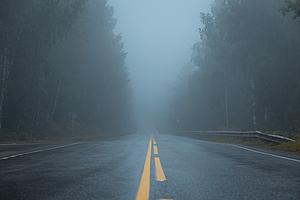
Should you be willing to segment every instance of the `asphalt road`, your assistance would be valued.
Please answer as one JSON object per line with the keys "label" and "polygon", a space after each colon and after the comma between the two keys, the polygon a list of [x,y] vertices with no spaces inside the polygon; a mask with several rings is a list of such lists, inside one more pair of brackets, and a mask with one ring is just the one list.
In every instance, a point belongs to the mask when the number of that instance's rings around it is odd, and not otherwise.
{"label": "asphalt road", "polygon": [[[149,189],[149,199],[218,200],[266,199],[271,200],[300,199],[300,163],[299,158],[295,157],[290,160],[286,156],[276,157],[278,153],[270,152],[266,154],[241,148],[231,145],[208,142],[175,136],[161,135],[154,136],[155,140],[151,140],[149,135],[138,135],[97,142],[79,143],[66,146],[14,146],[0,145],[0,150],[5,159],[0,159],[0,200],[7,200],[14,199],[19,200],[57,200],[68,199],[72,200],[107,199],[123,200],[130,199],[136,199],[138,192],[141,198],[147,198],[147,190]],[[18,153],[14,152],[14,148],[18,148]],[[9,149],[10,154],[5,153]]]}

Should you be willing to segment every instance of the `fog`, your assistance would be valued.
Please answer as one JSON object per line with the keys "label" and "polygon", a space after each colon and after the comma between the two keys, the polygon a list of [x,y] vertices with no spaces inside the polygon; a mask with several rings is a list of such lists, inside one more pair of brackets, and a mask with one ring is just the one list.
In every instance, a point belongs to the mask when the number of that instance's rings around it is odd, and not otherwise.
{"label": "fog", "polygon": [[118,20],[115,32],[122,34],[125,49],[128,53],[126,63],[129,70],[131,82],[134,90],[135,102],[139,109],[139,112],[145,112],[146,107],[149,110],[157,112],[166,102],[168,94],[170,94],[181,70],[190,60],[192,45],[199,40],[200,12],[209,12],[211,0],[190,0],[186,1],[180,0],[110,0],[109,2],[114,8],[114,17]]}
{"label": "fog", "polygon": [[132,199],[141,200],[164,199],[222,199],[226,200],[249,199],[300,199],[300,18],[300,0],[0,0],[0,199]]}
{"label": "fog", "polygon": [[0,131],[11,140],[53,137],[80,138],[84,136],[135,133],[140,122],[147,122],[161,132],[179,130],[271,130],[298,131],[300,126],[300,82],[299,78],[300,28],[300,1],[248,0],[191,0],[187,1],[177,0],[62,0],[37,1],[1,0],[0,8]]}

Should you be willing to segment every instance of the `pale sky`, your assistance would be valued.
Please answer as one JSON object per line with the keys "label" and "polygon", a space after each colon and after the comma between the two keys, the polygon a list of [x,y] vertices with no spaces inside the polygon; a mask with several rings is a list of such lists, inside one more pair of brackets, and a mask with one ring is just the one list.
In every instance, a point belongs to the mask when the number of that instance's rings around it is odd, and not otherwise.
{"label": "pale sky", "polygon": [[164,102],[165,96],[172,89],[182,67],[190,61],[191,49],[194,43],[199,41],[199,28],[201,24],[200,19],[200,12],[209,12],[210,5],[213,0],[109,0],[109,4],[114,6],[115,13],[114,15],[118,22],[116,29],[116,33],[121,33],[123,37],[123,41],[125,45],[125,49],[128,53],[127,60],[131,81],[133,86],[135,95],[142,106],[148,105],[155,107]]}

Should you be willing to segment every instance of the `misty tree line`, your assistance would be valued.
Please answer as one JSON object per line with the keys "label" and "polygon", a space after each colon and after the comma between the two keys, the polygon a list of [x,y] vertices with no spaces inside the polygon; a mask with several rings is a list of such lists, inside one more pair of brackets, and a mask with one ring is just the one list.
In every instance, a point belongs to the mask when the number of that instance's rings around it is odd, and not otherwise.
{"label": "misty tree line", "polygon": [[201,13],[201,20],[203,25],[200,29],[201,41],[194,45],[192,58],[194,67],[186,68],[182,76],[171,107],[172,111],[169,120],[172,126],[178,129],[209,130],[258,130],[270,130],[299,131],[300,127],[300,23],[299,19],[300,1],[266,0],[215,0],[211,9],[211,13]]}
{"label": "misty tree line", "polygon": [[285,12],[294,12],[294,17],[296,18],[300,16],[300,0],[285,0],[285,3],[288,5],[282,10]]}
{"label": "misty tree line", "polygon": [[124,131],[129,128],[130,91],[127,72],[124,63],[126,55],[123,49],[120,35],[116,35],[113,31],[116,21],[113,17],[113,9],[107,5],[107,0],[1,0],[0,7],[0,128],[2,132],[13,132],[17,134],[30,133],[35,137],[47,136],[47,134],[66,133],[81,130],[87,132],[111,132],[120,130]]}

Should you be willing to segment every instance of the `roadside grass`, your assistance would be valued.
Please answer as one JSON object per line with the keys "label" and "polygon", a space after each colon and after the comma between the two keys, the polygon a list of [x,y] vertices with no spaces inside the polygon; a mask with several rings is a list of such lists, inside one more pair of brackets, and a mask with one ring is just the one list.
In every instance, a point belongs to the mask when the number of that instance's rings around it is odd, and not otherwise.
{"label": "roadside grass", "polygon": [[274,146],[274,149],[278,149],[276,150],[291,152],[300,154],[300,137],[299,132],[292,132],[274,131],[269,131],[271,132],[266,131],[271,134],[285,136],[291,138],[295,140],[295,142],[288,142],[279,144]]}
{"label": "roadside grass", "polygon": [[24,131],[22,130],[16,131],[12,131],[4,129],[0,129],[0,144],[30,144],[34,143],[55,144],[63,143],[80,142],[90,142],[104,140],[109,140],[132,134],[128,131],[123,131],[112,130],[110,131],[106,130],[102,130],[95,128],[83,128],[78,126],[70,127],[69,124],[53,122],[50,122],[44,126],[48,128],[41,128],[34,130],[28,130]]}
{"label": "roadside grass", "polygon": [[300,138],[296,138],[296,142],[289,142],[280,144],[275,146],[274,148],[279,150],[291,152],[298,153],[300,154]]}
{"label": "roadside grass", "polygon": [[294,153],[298,155],[300,155],[300,137],[296,138],[292,138],[296,140],[296,142],[290,142],[278,144],[276,143],[270,142],[257,138],[242,137],[230,136],[215,135],[211,135],[205,134],[207,135],[193,134],[175,134],[181,136],[186,136],[201,140],[208,141],[223,143],[234,144],[238,144],[242,145],[255,147],[268,149],[271,150],[276,150],[286,152]]}
{"label": "roadside grass", "polygon": [[104,140],[110,140],[114,139],[128,135],[131,135],[128,133],[121,133],[109,132],[111,133],[105,132],[106,133],[99,131],[94,132],[84,131],[79,131],[71,133],[68,131],[63,132],[63,131],[58,132],[54,131],[53,132],[47,131],[48,132],[32,133],[26,132],[18,133],[18,134],[14,132],[2,132],[0,135],[0,144],[30,144],[34,143],[47,144],[61,144],[75,142],[90,142]]}

